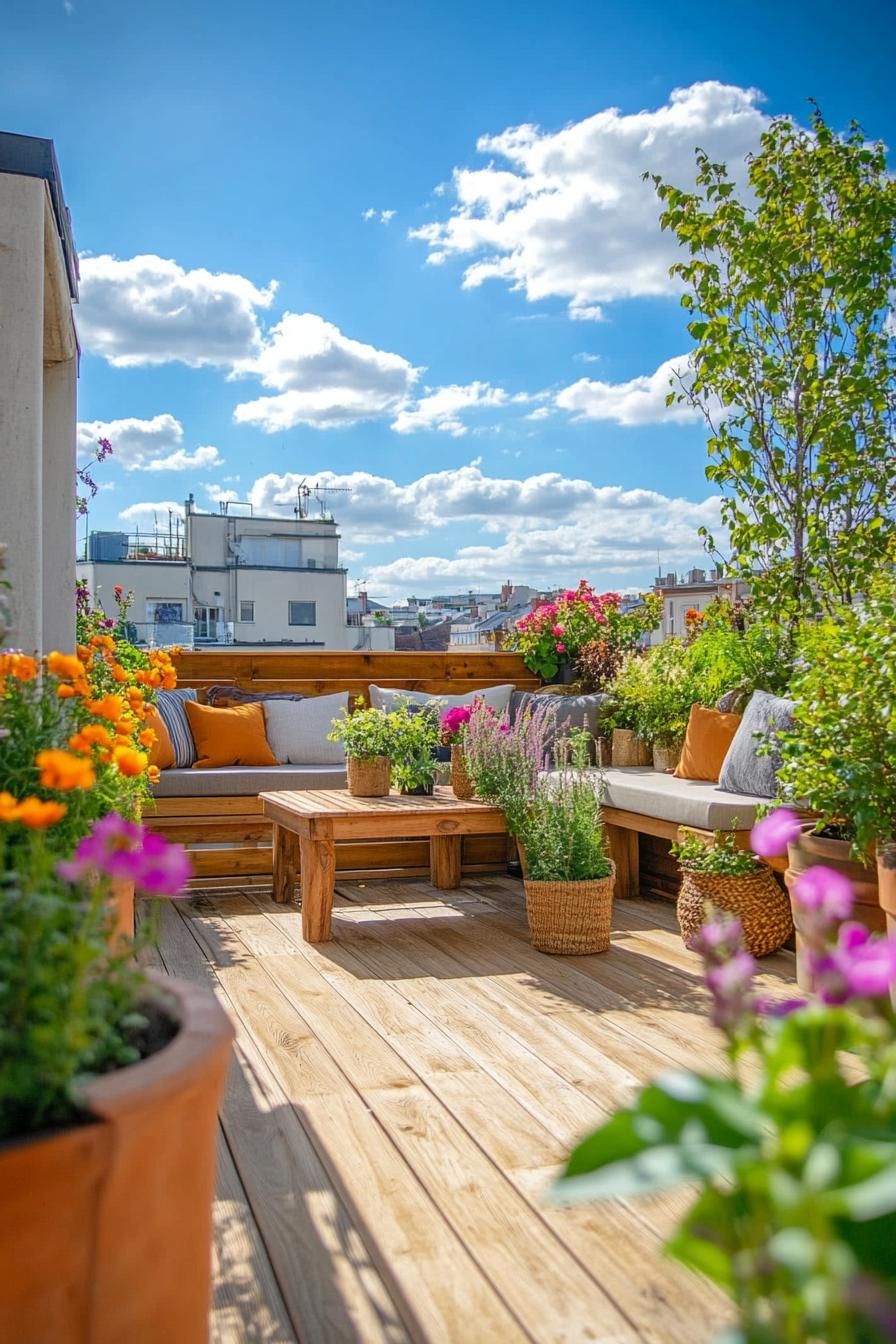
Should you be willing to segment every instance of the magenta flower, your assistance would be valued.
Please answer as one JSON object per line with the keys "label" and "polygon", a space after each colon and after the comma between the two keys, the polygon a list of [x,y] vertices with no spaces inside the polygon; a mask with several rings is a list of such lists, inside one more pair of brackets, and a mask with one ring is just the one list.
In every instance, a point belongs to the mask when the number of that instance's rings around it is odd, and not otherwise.
{"label": "magenta flower", "polygon": [[853,912],[854,898],[852,884],[842,873],[823,865],[816,865],[802,873],[793,886],[793,898],[795,906],[799,912],[817,917],[819,921],[828,925],[848,919]]}
{"label": "magenta flower", "polygon": [[751,846],[754,852],[764,858],[774,857],[786,853],[788,844],[796,841],[802,829],[802,823],[794,812],[786,808],[778,808],[763,818],[753,826],[751,833]]}
{"label": "magenta flower", "polygon": [[562,623],[558,623],[553,626],[553,634],[558,637],[562,637],[565,633],[565,627]]}
{"label": "magenta flower", "polygon": [[787,1016],[807,1006],[808,1000],[804,998],[793,998],[782,1000],[776,1000],[763,996],[759,996],[754,999],[753,1007],[755,1012],[760,1016],[775,1017],[779,1018]]}
{"label": "magenta flower", "polygon": [[833,1004],[841,1004],[855,998],[870,999],[886,996],[896,983],[896,935],[885,938],[873,938],[867,928],[854,922],[841,925],[836,944],[822,951],[810,951],[809,963],[814,987],[822,1001]]}
{"label": "magenta flower", "polygon": [[566,652],[566,645],[562,641],[558,641],[555,646],[558,653],[562,653]]}
{"label": "magenta flower", "polygon": [[134,882],[135,890],[141,895],[177,897],[182,894],[191,873],[191,865],[183,846],[169,843],[136,823],[130,822],[114,812],[97,820],[89,834],[80,841],[72,859],[57,864],[57,872],[64,880],[74,883],[90,880],[98,875],[112,880],[121,879]]}

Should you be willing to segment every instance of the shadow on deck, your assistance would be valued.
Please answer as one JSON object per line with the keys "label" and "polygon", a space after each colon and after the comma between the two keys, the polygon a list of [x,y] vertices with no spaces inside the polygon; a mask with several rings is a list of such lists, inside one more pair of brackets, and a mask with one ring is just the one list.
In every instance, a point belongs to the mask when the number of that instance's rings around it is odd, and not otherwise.
{"label": "shadow on deck", "polygon": [[[726,1321],[726,1302],[713,1288],[662,1257],[661,1242],[690,1200],[685,1192],[573,1209],[555,1209],[545,1198],[551,1180],[572,1143],[657,1072],[685,1065],[722,1069],[722,1054],[707,1020],[698,962],[681,944],[670,903],[638,900],[616,902],[611,950],[599,956],[564,958],[539,955],[527,942],[522,886],[506,878],[478,878],[454,892],[437,891],[424,882],[339,883],[331,944],[304,945],[299,912],[251,891],[206,892],[164,913],[160,957],[169,973],[212,985],[238,1027],[236,1054],[222,1113],[212,1336],[215,1340],[315,1344],[493,1344],[533,1341],[698,1341],[710,1339]],[[764,986],[771,994],[793,983],[793,957],[783,952],[762,962]]]}

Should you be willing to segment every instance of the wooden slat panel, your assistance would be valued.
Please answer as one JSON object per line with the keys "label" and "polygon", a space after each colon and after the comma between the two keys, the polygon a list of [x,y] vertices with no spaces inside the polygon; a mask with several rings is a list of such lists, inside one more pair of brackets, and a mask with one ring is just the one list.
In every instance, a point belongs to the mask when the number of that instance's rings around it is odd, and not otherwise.
{"label": "wooden slat panel", "polygon": [[263,809],[258,796],[208,796],[206,797],[172,797],[154,798],[144,818],[151,828],[155,819],[164,817],[221,816],[262,815]]}
{"label": "wooden slat panel", "polygon": [[234,680],[359,680],[378,683],[393,680],[447,679],[474,682],[478,677],[500,682],[531,682],[533,678],[520,656],[512,653],[409,652],[273,651],[236,652],[228,650],[210,649],[178,653],[174,659],[179,678]]}
{"label": "wooden slat panel", "polygon": [[[368,840],[360,842],[337,842],[336,865],[338,874],[361,873],[417,876],[429,872],[429,846],[426,840],[400,840],[384,841]],[[238,879],[248,876],[269,876],[272,871],[272,850],[269,845],[255,846],[235,846],[226,848],[204,849],[193,848],[189,851],[195,878],[217,877]],[[468,837],[492,843],[477,850],[463,853],[463,872],[502,871],[505,863],[502,837]]]}
{"label": "wooden slat panel", "polygon": [[[313,679],[284,678],[274,679],[261,679],[239,678],[235,684],[242,689],[260,692],[291,692],[309,697],[342,692],[366,698],[370,681],[343,678]],[[506,683],[498,679],[484,676],[468,680],[439,678],[435,679],[426,678],[398,680],[393,678],[378,684],[387,689],[422,692],[433,695],[455,695]],[[224,684],[214,678],[179,677],[178,686],[204,690],[210,686]],[[513,684],[520,689],[535,690],[540,683],[530,678],[526,683],[518,679]]]}

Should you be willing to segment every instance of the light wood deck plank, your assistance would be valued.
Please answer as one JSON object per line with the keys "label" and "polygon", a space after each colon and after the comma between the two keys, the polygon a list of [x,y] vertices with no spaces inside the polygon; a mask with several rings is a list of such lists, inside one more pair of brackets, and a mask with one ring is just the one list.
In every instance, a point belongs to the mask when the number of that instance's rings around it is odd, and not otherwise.
{"label": "light wood deck plank", "polygon": [[[333,944],[304,943],[300,913],[260,890],[204,893],[165,916],[161,955],[168,970],[212,983],[238,1027],[238,1057],[222,1115],[224,1146],[218,1212],[218,1272],[212,1338],[280,1343],[413,1344],[635,1344],[702,1344],[717,1334],[730,1315],[719,1292],[661,1256],[661,1242],[691,1198],[686,1191],[572,1209],[552,1207],[545,1193],[572,1141],[628,1098],[636,1085],[670,1066],[722,1067],[721,1051],[707,1020],[697,960],[681,946],[671,904],[635,900],[617,903],[611,951],[598,957],[562,958],[537,954],[528,943],[521,886],[503,878],[481,878],[445,893],[424,882],[336,882]],[[792,982],[793,958],[781,953],[764,964],[764,979],[774,993]]]}

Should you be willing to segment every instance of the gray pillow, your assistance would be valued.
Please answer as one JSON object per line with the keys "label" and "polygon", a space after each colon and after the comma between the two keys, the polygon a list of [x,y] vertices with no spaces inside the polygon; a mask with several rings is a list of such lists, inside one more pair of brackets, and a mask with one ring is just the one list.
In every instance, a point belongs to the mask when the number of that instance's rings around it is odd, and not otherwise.
{"label": "gray pillow", "polygon": [[720,789],[734,793],[773,798],[777,791],[776,776],[781,763],[779,754],[773,750],[770,754],[758,755],[757,748],[761,743],[774,742],[779,732],[792,727],[795,701],[757,690],[749,700],[740,723],[723,762],[719,780]]}
{"label": "gray pillow", "polygon": [[[526,691],[513,691],[510,702],[510,722],[515,723],[518,717],[529,708],[533,709],[546,704],[554,713],[555,732],[548,734],[548,746],[553,762],[553,751],[554,739],[558,734],[563,736],[571,729],[585,728],[596,742],[600,735],[601,718],[612,697],[600,692],[574,696],[551,694],[537,694]],[[594,758],[594,747],[592,743],[591,753]]]}
{"label": "gray pillow", "polygon": [[174,768],[184,768],[191,767],[198,757],[184,706],[185,701],[197,701],[198,695],[196,689],[177,689],[168,691],[163,690],[158,692],[157,707],[170,736],[175,757]]}
{"label": "gray pillow", "polygon": [[349,696],[346,691],[315,697],[308,697],[296,702],[280,700],[266,700],[263,704],[267,738],[272,751],[280,764],[323,765],[344,765],[345,755],[341,742],[327,740],[335,719],[341,717],[348,710]]}

